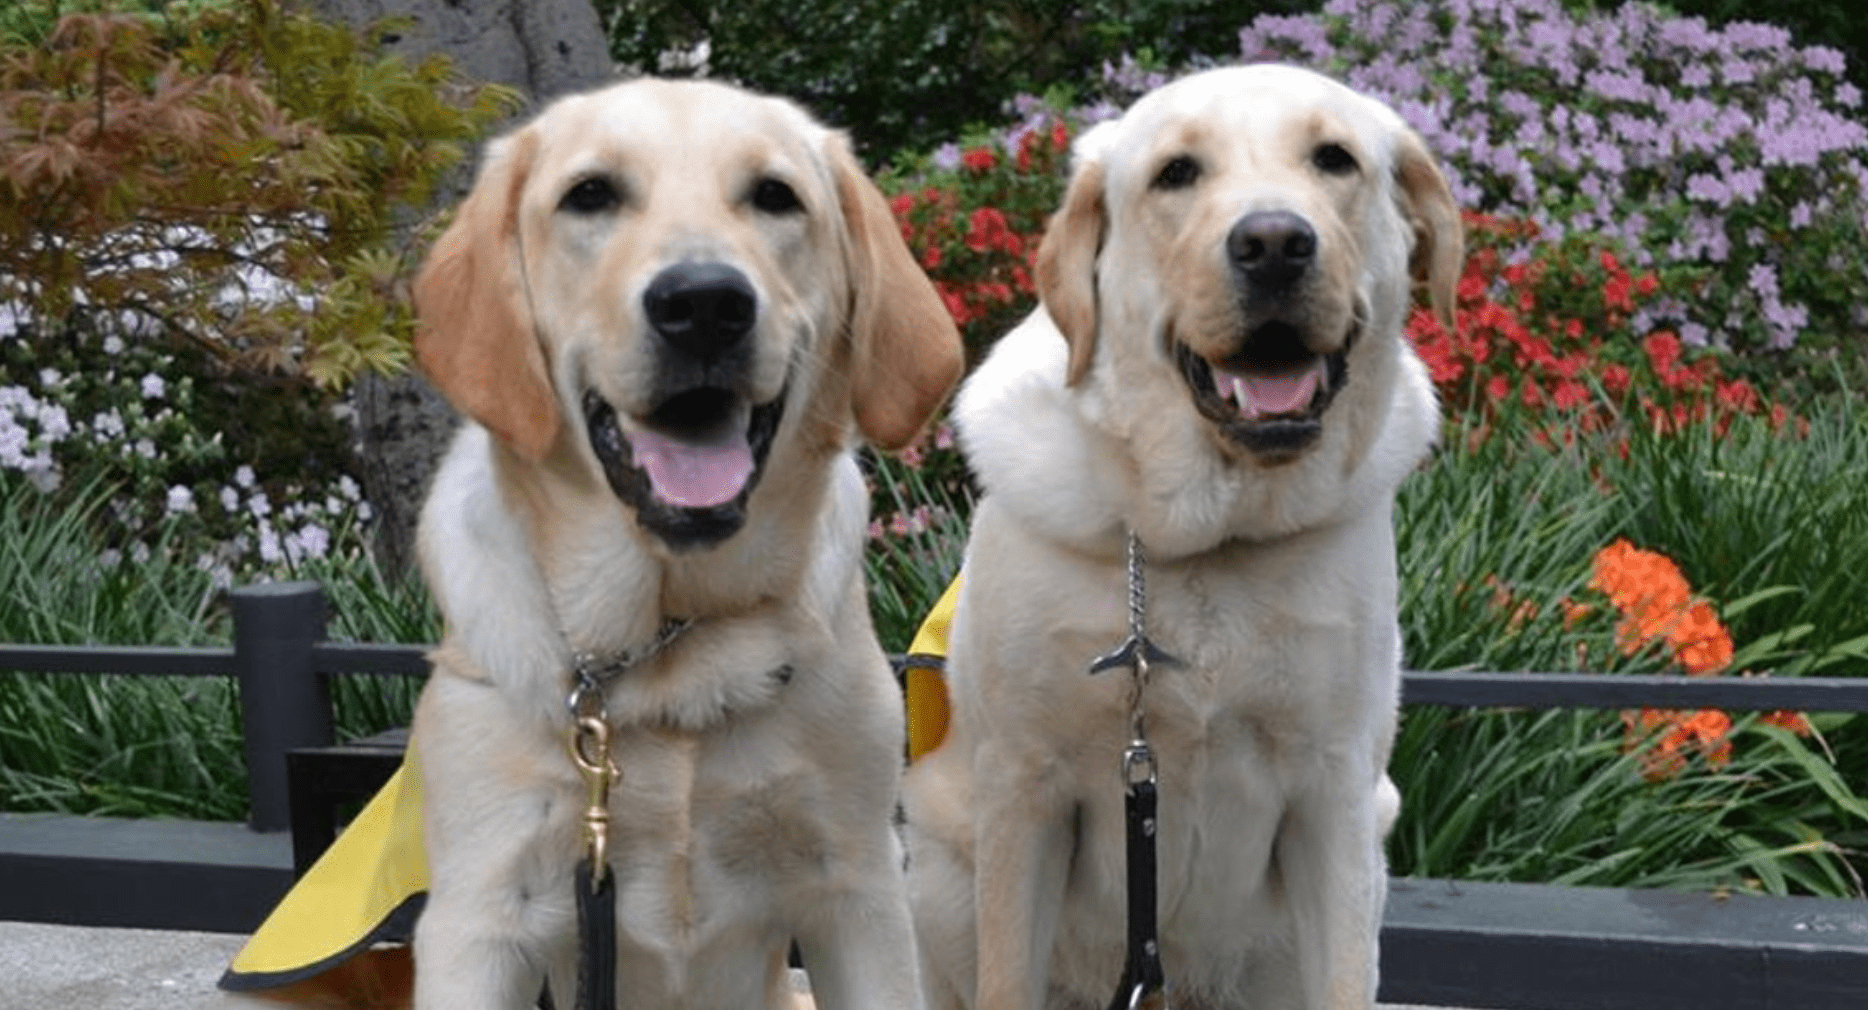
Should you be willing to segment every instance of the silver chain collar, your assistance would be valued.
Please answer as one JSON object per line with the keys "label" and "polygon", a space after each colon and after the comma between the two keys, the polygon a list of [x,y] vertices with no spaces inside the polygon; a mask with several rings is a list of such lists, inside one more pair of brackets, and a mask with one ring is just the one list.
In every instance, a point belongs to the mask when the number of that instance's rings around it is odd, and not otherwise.
{"label": "silver chain collar", "polygon": [[1127,783],[1156,781],[1156,761],[1146,738],[1143,694],[1152,674],[1152,666],[1176,667],[1183,665],[1178,659],[1160,649],[1148,636],[1146,630],[1146,558],[1139,537],[1131,529],[1126,539],[1129,632],[1127,638],[1114,649],[1093,661],[1088,670],[1092,675],[1120,667],[1127,667],[1131,673],[1128,709],[1131,740],[1123,756],[1123,779]]}
{"label": "silver chain collar", "polygon": [[693,620],[685,619],[666,619],[650,641],[606,656],[580,650],[573,653],[572,686],[567,703],[574,718],[604,715],[604,701],[608,688],[633,668],[657,656],[692,626]]}

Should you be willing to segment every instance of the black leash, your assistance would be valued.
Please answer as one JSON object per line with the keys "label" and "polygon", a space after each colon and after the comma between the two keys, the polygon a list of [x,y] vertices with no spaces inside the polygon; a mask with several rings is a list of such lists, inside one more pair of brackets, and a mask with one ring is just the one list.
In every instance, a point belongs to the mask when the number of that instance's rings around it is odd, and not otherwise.
{"label": "black leash", "polygon": [[1153,759],[1144,741],[1138,741],[1142,753],[1133,744],[1125,758],[1125,766],[1146,762],[1147,775],[1137,781],[1131,774],[1125,797],[1127,836],[1127,950],[1123,974],[1108,1010],[1167,1010],[1164,969],[1161,962],[1157,935],[1156,822],[1157,791]]}
{"label": "black leash", "polygon": [[1117,648],[1094,661],[1089,669],[1092,674],[1119,667],[1129,667],[1132,676],[1129,704],[1131,740],[1123,756],[1122,776],[1125,787],[1127,915],[1127,947],[1124,970],[1108,1010],[1168,1010],[1165,974],[1160,955],[1157,928],[1157,859],[1156,855],[1158,772],[1155,757],[1146,738],[1142,693],[1150,677],[1150,665],[1179,666],[1181,662],[1158,648],[1145,634],[1145,563],[1139,538],[1131,532],[1128,539],[1128,566],[1130,633]]}
{"label": "black leash", "polygon": [[586,859],[580,860],[575,872],[575,880],[579,943],[578,954],[576,1010],[610,1010],[615,1007],[616,965],[615,877],[605,868],[597,872],[593,881],[593,865]]}

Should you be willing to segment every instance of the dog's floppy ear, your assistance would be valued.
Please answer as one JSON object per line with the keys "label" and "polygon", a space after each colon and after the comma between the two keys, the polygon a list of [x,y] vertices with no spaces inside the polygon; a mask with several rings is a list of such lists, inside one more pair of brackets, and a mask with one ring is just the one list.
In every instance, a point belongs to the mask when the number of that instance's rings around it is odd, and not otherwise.
{"label": "dog's floppy ear", "polygon": [[1061,208],[1052,217],[1039,246],[1036,265],[1037,290],[1046,310],[1070,345],[1066,384],[1075,386],[1087,371],[1093,355],[1098,325],[1096,262],[1105,230],[1104,171],[1100,159],[1083,162],[1073,174]]}
{"label": "dog's floppy ear", "polygon": [[1463,231],[1458,211],[1449,187],[1422,140],[1411,130],[1402,130],[1397,144],[1395,173],[1402,212],[1414,231],[1409,267],[1413,278],[1426,284],[1435,313],[1447,330],[1453,329],[1456,287],[1464,261]]}
{"label": "dog's floppy ear", "polygon": [[536,151],[535,137],[528,131],[492,144],[473,189],[431,251],[412,287],[419,322],[414,346],[421,369],[453,404],[527,459],[542,459],[557,437],[561,418],[520,276],[518,200]]}
{"label": "dog's floppy ear", "polygon": [[833,134],[824,142],[846,228],[852,303],[849,325],[853,340],[852,405],[857,425],[871,444],[890,450],[909,445],[933,416],[958,380],[965,361],[958,330],[933,286],[916,263],[883,196],[862,170],[841,134]]}

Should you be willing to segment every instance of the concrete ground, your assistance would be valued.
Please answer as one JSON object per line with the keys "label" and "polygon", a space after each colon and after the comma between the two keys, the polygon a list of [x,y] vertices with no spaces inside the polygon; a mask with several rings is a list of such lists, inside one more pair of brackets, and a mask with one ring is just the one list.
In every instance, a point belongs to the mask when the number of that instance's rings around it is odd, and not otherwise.
{"label": "concrete ground", "polygon": [[[0,921],[0,1010],[51,1010],[58,1007],[93,1010],[278,1010],[275,1004],[222,992],[215,984],[245,938],[241,935],[58,926]],[[1429,1010],[1433,1008],[1385,1006],[1380,1010]]]}
{"label": "concrete ground", "polygon": [[46,1010],[84,1007],[93,1010],[256,1010],[269,1004],[220,992],[215,984],[245,938],[237,935],[121,929],[103,929],[0,922],[0,999],[3,1010]]}

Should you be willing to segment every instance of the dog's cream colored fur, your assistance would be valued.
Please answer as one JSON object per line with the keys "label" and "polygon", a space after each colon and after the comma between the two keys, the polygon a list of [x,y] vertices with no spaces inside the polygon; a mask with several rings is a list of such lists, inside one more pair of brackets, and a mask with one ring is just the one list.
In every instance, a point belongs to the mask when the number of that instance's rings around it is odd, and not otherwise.
{"label": "dog's cream colored fur", "polygon": [[[418,278],[419,357],[427,374],[470,419],[439,468],[421,519],[420,558],[448,627],[415,720],[433,887],[415,937],[416,1006],[430,1010],[531,1007],[548,977],[559,1007],[571,1005],[575,954],[572,882],[585,791],[566,749],[572,650],[609,654],[650,641],[666,618],[695,622],[670,648],[621,677],[606,698],[622,778],[611,797],[610,861],[617,879],[618,963],[623,1006],[733,1008],[790,1006],[785,953],[795,937],[823,1008],[917,1006],[916,965],[898,843],[893,827],[903,730],[899,694],[870,625],[860,565],[868,499],[849,449],[857,432],[888,448],[910,441],[956,381],[962,360],[955,330],[844,140],[788,103],[712,84],[639,81],[561,100],[489,149],[476,185]],[[759,306],[744,380],[756,402],[785,392],[787,407],[741,529],[712,546],[672,546],[643,527],[607,484],[587,434],[580,399],[592,389],[628,417],[653,410],[660,346],[644,318],[644,286],[666,266],[700,260],[729,264],[748,277]],[[609,210],[567,212],[566,193],[595,177],[619,194]],[[792,191],[799,207],[761,206],[758,187],[774,179]]]}
{"label": "dog's cream colored fur", "polygon": [[[1175,1007],[1369,1008],[1375,992],[1377,931],[1386,888],[1381,840],[1399,801],[1385,774],[1397,705],[1399,654],[1391,509],[1397,485],[1425,456],[1439,419],[1428,376],[1402,336],[1412,280],[1424,281],[1444,311],[1462,258],[1459,222],[1446,185],[1417,137],[1386,107],[1322,77],[1288,67],[1212,70],[1166,86],[1079,140],[1072,183],[1039,253],[1042,308],[1004,338],[962,389],[956,411],[963,447],[986,492],[974,516],[947,669],[954,712],[948,740],[907,773],[910,882],[931,1008],[1094,1008],[1108,1003],[1124,964],[1125,906],[1122,752],[1128,738],[1126,670],[1089,676],[1086,665],[1126,635],[1125,532],[1133,529],[1147,549],[1147,630],[1185,668],[1157,668],[1144,697],[1148,734],[1160,760],[1159,911],[1163,959]],[[1296,305],[1315,352],[1347,350],[1348,381],[1321,417],[1321,434],[1293,458],[1262,460],[1203,419],[1169,353],[1176,341],[1217,363],[1239,345],[1244,298],[1224,246],[1232,224],[1251,211],[1293,211],[1318,232],[1314,282]],[[1164,165],[1184,155],[1199,167],[1192,185],[1160,185]],[[1328,143],[1353,156],[1356,172],[1321,171],[1317,151]]]}

